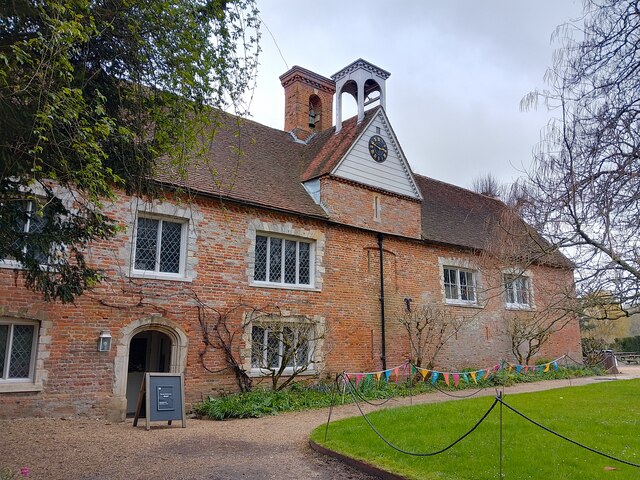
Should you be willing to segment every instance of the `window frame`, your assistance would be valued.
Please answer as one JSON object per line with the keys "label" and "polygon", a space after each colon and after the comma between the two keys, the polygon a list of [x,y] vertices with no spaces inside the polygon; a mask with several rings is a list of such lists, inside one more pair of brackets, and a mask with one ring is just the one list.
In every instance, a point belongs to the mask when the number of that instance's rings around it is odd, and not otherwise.
{"label": "window frame", "polygon": [[[8,325],[7,343],[5,349],[3,364],[3,369],[0,373],[0,392],[2,392],[2,386],[16,384],[35,384],[36,376],[36,366],[38,354],[38,349],[40,330],[40,322],[20,319],[12,319],[0,318],[0,325]],[[32,340],[29,364],[29,373],[27,377],[11,378],[8,377],[13,343],[13,332],[16,325],[25,325],[33,327],[33,336]]]}
{"label": "window frame", "polygon": [[[478,295],[477,272],[476,270],[448,264],[442,266],[442,276],[444,291],[445,303],[456,305],[478,305]],[[464,285],[465,288],[469,289],[473,294],[473,299],[466,299],[462,298],[462,288],[460,272],[467,274],[471,274],[472,281],[472,285]],[[447,287],[451,285],[455,287],[457,294],[457,298],[451,298],[447,296]],[[447,282],[447,270],[455,272],[455,284]]]}
{"label": "window frame", "polygon": [[[250,344],[249,353],[249,362],[251,374],[255,376],[267,376],[274,372],[279,372],[284,354],[284,342],[283,337],[285,328],[290,328],[296,336],[295,343],[297,343],[297,339],[301,328],[307,328],[315,338],[316,326],[313,322],[279,321],[254,321],[249,327]],[[316,370],[314,359],[314,354],[316,346],[314,337],[307,340],[307,361],[306,365],[299,365],[297,355],[294,355],[294,366],[285,366],[281,375],[291,375],[297,372],[298,375],[315,374]],[[262,347],[262,361],[264,366],[254,365],[254,349],[256,346],[254,343],[254,328],[261,328],[263,337],[261,345]],[[268,366],[269,360],[269,346],[268,342],[270,333],[278,335],[278,363],[273,366]]]}
{"label": "window frame", "polygon": [[[14,200],[26,203],[27,207],[26,213],[27,217],[23,227],[22,233],[29,235],[31,233],[32,217],[34,210],[34,206],[39,200],[39,198],[31,199],[33,198],[19,198]],[[23,268],[23,264],[15,259],[9,258],[0,259],[0,268],[20,269]],[[46,267],[51,266],[51,251],[47,256],[47,261],[44,263],[40,263],[41,266]],[[26,251],[27,246],[25,246],[23,251]]]}
{"label": "window frame", "polygon": [[[187,265],[187,249],[189,220],[185,218],[150,214],[140,212],[135,218],[135,222],[132,234],[131,268],[130,266],[131,275],[137,277],[165,279],[183,279],[186,277]],[[148,270],[136,268],[139,219],[154,220],[159,221],[156,234],[155,270]],[[162,245],[162,224],[165,222],[173,223],[180,225],[180,242],[179,263],[178,272],[163,272],[159,270],[160,266],[160,253]]]}
{"label": "window frame", "polygon": [[[276,287],[290,289],[315,289],[316,274],[315,257],[316,241],[312,239],[287,235],[276,234],[266,231],[256,231],[253,247],[253,262],[252,283],[257,286]],[[289,283],[285,281],[286,259],[286,241],[296,242],[296,271],[295,275],[296,279],[296,283]],[[281,273],[279,282],[269,280],[271,271],[271,240],[274,238],[282,240],[280,258]],[[257,253],[258,237],[265,237],[267,240],[265,259],[264,274],[265,280],[260,280],[256,278],[256,273],[258,268]],[[309,283],[300,283],[299,279],[300,275],[300,243],[308,244],[309,248],[308,259],[309,279]]]}
{"label": "window frame", "polygon": [[[531,309],[534,307],[533,300],[531,276],[524,272],[520,273],[516,272],[504,271],[502,273],[502,281],[505,297],[505,302],[506,308],[523,310]],[[519,300],[522,292],[525,292],[527,297],[524,302]],[[525,288],[517,288],[517,283],[524,282]],[[510,302],[510,297],[516,301]]]}

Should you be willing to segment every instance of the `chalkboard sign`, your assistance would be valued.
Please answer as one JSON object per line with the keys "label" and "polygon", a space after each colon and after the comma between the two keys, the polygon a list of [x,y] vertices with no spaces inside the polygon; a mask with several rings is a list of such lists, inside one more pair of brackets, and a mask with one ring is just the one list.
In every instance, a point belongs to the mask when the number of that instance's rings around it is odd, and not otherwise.
{"label": "chalkboard sign", "polygon": [[149,430],[151,421],[167,421],[170,426],[173,420],[182,420],[182,428],[186,427],[184,401],[183,374],[165,373],[145,373],[145,378],[140,390],[133,426],[137,426],[139,417],[144,414],[146,421],[146,429]]}

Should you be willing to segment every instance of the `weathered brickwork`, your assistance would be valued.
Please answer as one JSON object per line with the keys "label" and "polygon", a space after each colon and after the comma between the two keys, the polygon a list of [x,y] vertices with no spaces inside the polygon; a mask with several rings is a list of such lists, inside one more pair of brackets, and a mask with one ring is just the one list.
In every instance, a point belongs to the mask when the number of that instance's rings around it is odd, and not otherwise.
{"label": "weathered brickwork", "polygon": [[[36,294],[24,288],[18,271],[0,268],[0,318],[27,318],[40,323],[35,380],[20,391],[6,383],[0,383],[0,417],[76,414],[122,418],[126,408],[129,343],[137,331],[154,330],[166,333],[171,341],[170,371],[184,371],[187,404],[237,389],[233,375],[227,370],[213,374],[226,366],[221,351],[205,350],[198,305],[204,304],[223,312],[241,303],[254,306],[277,305],[294,315],[305,316],[327,327],[322,346],[324,357],[322,376],[341,371],[368,371],[381,369],[380,264],[378,234],[374,230],[401,234],[385,234],[382,239],[385,297],[387,366],[398,365],[409,356],[406,334],[396,318],[407,297],[415,304],[438,304],[466,320],[463,327],[445,347],[436,362],[443,368],[484,367],[504,358],[513,360],[506,328],[505,294],[499,289],[502,268],[480,268],[483,258],[470,252],[422,243],[419,238],[419,203],[384,195],[381,224],[368,223],[372,217],[371,191],[341,182],[332,182],[329,187],[344,205],[339,217],[358,228],[202,198],[190,205],[172,197],[151,206],[124,196],[105,210],[123,226],[123,232],[111,241],[92,244],[89,254],[91,261],[105,271],[106,281],[71,305],[47,304]],[[188,223],[187,267],[183,278],[173,280],[131,274],[133,227],[138,212],[185,219]],[[253,282],[255,232],[270,232],[315,241],[315,282],[312,288],[300,289],[259,285]],[[479,268],[479,306],[446,306],[441,266],[456,261]],[[538,266],[530,268],[535,309],[542,309],[556,293],[573,286],[571,271]],[[580,355],[578,323],[573,318],[561,332],[553,336],[540,355],[552,358],[567,353],[578,359]],[[104,329],[114,337],[110,352],[97,352],[97,338]],[[244,364],[250,366],[247,331],[238,336],[238,351],[245,354]],[[238,328],[243,321],[241,311],[229,315],[230,326]]]}

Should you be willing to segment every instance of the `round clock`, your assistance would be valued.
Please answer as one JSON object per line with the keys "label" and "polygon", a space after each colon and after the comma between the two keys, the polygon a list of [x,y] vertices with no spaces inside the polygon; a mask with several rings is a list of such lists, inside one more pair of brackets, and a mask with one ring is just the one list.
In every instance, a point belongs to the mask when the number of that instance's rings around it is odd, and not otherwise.
{"label": "round clock", "polygon": [[370,139],[368,144],[369,152],[371,156],[375,161],[379,162],[383,162],[386,160],[388,153],[388,149],[385,140],[381,136],[377,135],[373,135]]}

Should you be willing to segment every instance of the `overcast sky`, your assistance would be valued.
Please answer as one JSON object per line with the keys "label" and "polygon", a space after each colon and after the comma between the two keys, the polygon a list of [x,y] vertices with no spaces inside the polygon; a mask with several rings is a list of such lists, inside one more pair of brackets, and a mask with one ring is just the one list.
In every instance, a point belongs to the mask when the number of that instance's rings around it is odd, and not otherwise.
{"label": "overcast sky", "polygon": [[[546,111],[522,112],[519,105],[522,97],[535,88],[544,88],[543,77],[557,45],[550,41],[554,27],[580,15],[582,0],[431,0],[409,1],[351,0],[307,2],[296,0],[257,0],[262,20],[262,50],[256,88],[251,105],[253,120],[282,130],[284,119],[284,95],[278,77],[295,64],[329,77],[360,57],[390,72],[387,82],[387,115],[411,166],[415,172],[464,187],[470,187],[473,179],[490,172],[501,181],[513,181],[530,164],[532,151],[550,114]],[[355,102],[346,94],[342,103],[355,108]]]}

